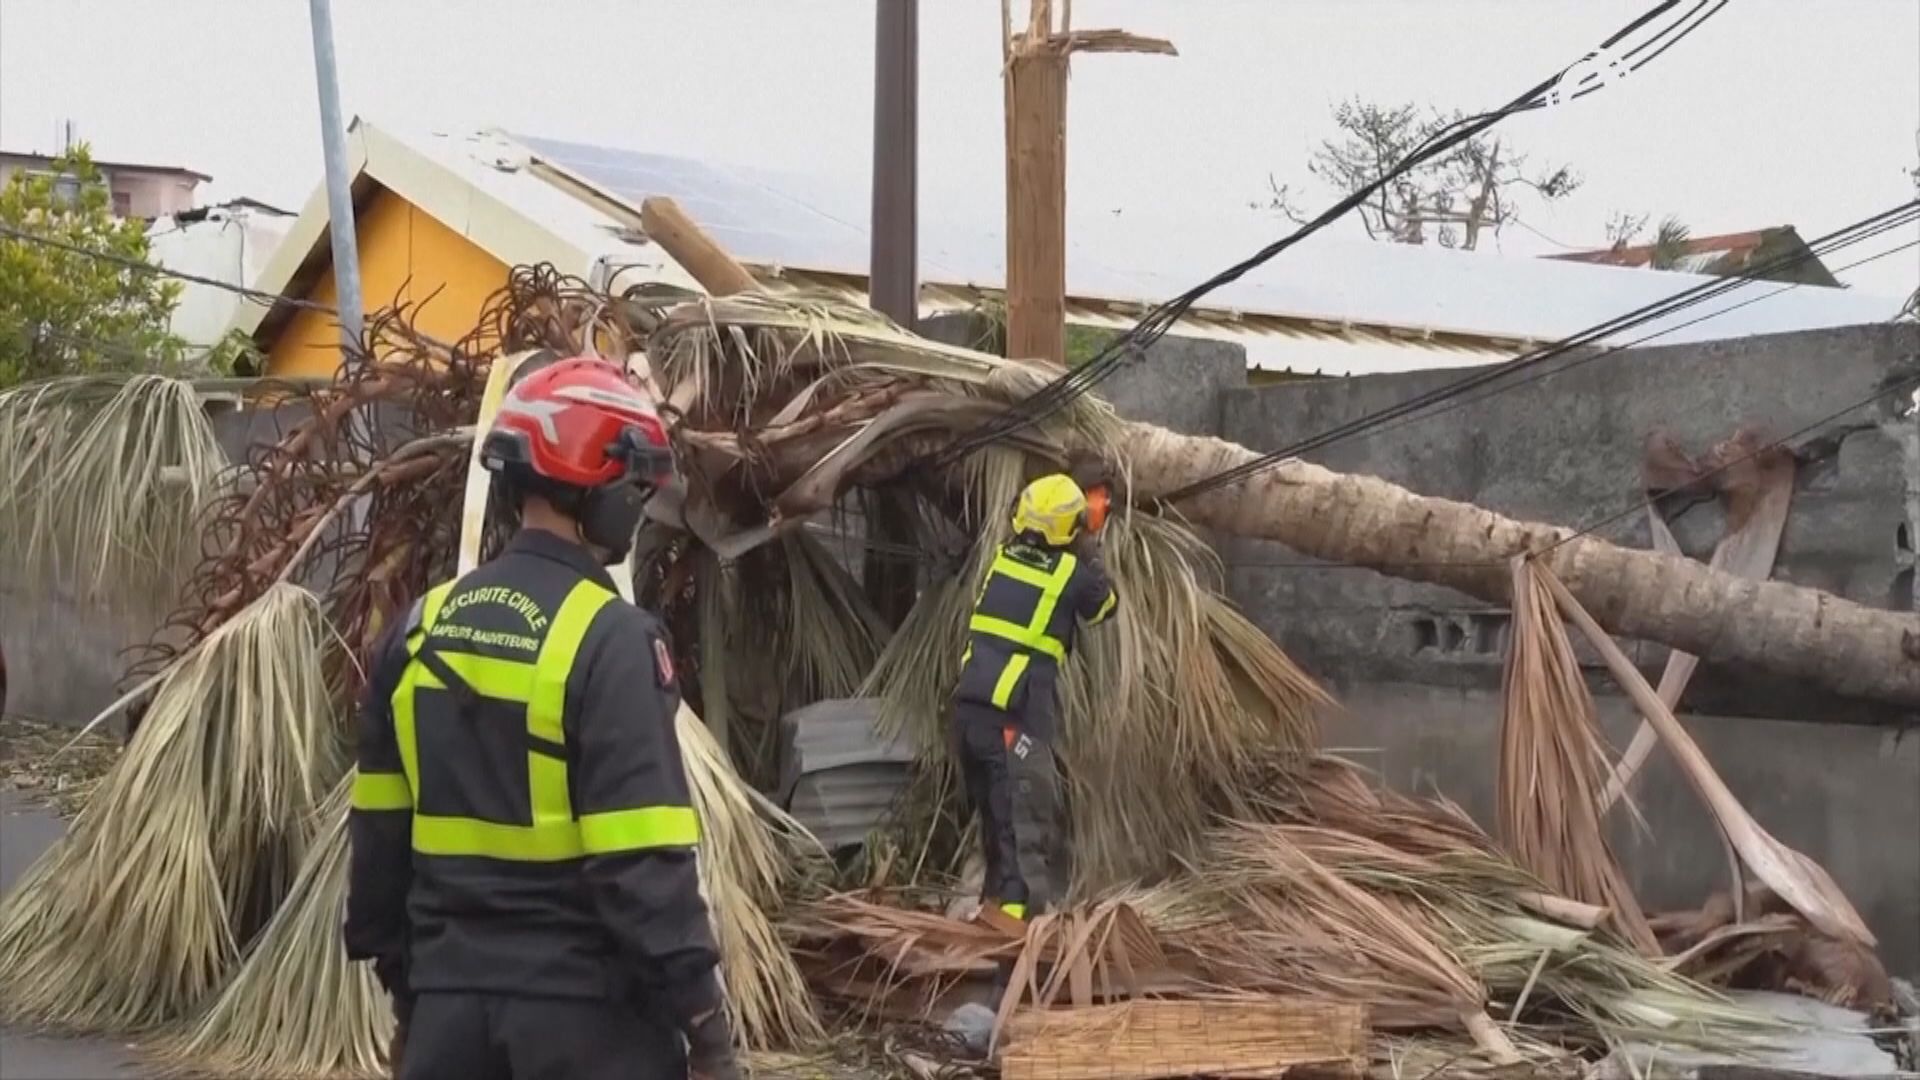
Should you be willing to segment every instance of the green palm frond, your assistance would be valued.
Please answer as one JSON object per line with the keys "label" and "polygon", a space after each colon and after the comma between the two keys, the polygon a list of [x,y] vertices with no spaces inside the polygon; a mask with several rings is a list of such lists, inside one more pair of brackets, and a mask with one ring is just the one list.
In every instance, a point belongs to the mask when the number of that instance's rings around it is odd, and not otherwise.
{"label": "green palm frond", "polygon": [[134,739],[64,837],[0,904],[0,1015],[10,1020],[85,1031],[138,1031],[179,1020],[202,1005],[232,971],[240,949],[269,918],[287,892],[313,837],[315,805],[346,768],[324,675],[329,636],[316,598],[295,586],[277,585],[206,639],[165,677]]}

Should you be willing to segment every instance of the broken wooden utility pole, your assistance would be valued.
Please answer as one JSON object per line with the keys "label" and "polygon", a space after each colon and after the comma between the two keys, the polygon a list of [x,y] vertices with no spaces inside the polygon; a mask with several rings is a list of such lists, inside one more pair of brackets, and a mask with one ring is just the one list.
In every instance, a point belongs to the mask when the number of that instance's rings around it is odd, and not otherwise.
{"label": "broken wooden utility pole", "polygon": [[1002,0],[1006,133],[1007,258],[1007,356],[1064,362],[1065,268],[1066,86],[1070,55],[1075,52],[1121,52],[1178,55],[1170,42],[1117,30],[1071,31],[1071,0],[1062,0],[1059,31],[1053,29],[1053,0],[1033,0],[1027,30],[1014,36],[1007,0]]}

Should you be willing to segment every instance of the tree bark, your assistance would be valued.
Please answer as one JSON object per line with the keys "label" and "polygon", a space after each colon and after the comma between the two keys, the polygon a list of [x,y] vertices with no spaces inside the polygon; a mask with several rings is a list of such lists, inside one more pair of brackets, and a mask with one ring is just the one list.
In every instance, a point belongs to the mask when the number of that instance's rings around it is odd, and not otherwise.
{"label": "tree bark", "polygon": [[[1584,535],[1551,548],[1545,562],[1586,609],[1612,634],[1664,643],[1707,661],[1797,677],[1842,695],[1913,707],[1920,706],[1920,617],[1859,605],[1816,590],[1775,582],[1744,580],[1689,560],[1621,547]],[[1515,554],[1546,549],[1569,536],[1570,529],[1511,520],[1474,505],[1418,495],[1377,478],[1339,473],[1295,460],[1261,471],[1233,486],[1195,496],[1176,507],[1196,524],[1240,536],[1278,541],[1308,557],[1366,567],[1392,576],[1443,585],[1493,603],[1511,602],[1507,560]],[[1260,456],[1241,445],[1134,423],[1120,440],[1131,458],[1135,499],[1167,492]]]}

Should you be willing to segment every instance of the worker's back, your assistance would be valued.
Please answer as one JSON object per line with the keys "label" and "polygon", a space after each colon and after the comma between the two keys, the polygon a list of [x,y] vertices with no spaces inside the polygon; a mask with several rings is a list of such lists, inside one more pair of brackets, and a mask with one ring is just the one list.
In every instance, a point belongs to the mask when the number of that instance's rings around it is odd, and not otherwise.
{"label": "worker's back", "polygon": [[986,709],[1012,718],[1038,738],[1053,738],[1055,690],[1059,666],[1070,655],[1079,623],[1096,624],[1113,611],[1116,597],[1100,563],[1065,548],[1039,543],[1030,538],[1018,538],[1001,546],[985,578],[969,623],[969,641],[956,694],[957,708]]}
{"label": "worker's back", "polygon": [[[660,639],[654,618],[616,596],[607,575],[577,546],[536,531],[522,534],[501,557],[427,594],[406,639],[384,657],[397,744],[415,746],[408,767],[418,796],[412,826],[414,878],[408,897],[411,985],[416,992],[436,989],[598,997],[633,988],[621,986],[615,945],[583,875],[583,858],[609,849],[609,838],[592,832],[624,827],[634,835],[611,838],[611,847],[641,848],[693,842],[692,810],[671,811],[685,805],[684,778],[670,777],[651,821],[630,811],[624,820],[597,824],[574,780],[581,742],[580,711],[604,700],[605,668],[657,660],[646,642]],[[621,724],[656,725],[671,734],[671,698],[665,709],[623,692]],[[644,836],[648,829],[685,835]]]}

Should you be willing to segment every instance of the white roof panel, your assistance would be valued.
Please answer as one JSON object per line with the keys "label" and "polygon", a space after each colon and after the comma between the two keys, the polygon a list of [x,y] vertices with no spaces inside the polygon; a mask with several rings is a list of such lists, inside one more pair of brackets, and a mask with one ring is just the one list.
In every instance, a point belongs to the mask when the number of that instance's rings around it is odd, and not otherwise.
{"label": "white roof panel", "polygon": [[[1321,233],[1206,296],[1200,308],[1328,323],[1537,341],[1558,340],[1718,278],[1681,273],[1361,241]],[[750,264],[865,276],[869,268],[865,193],[814,178],[534,137],[514,136],[535,154],[636,208],[647,195],[671,195],[735,256]],[[1151,304],[1173,297],[1285,235],[1293,226],[1270,213],[1247,213],[1147,220],[1135,215],[1076,216],[1069,229],[1068,292],[1071,297]],[[1679,343],[1885,321],[1899,311],[1900,301],[1816,286],[1786,287],[1762,281],[1619,336],[1628,340],[1665,329],[1661,343]],[[926,283],[1001,289],[1005,280],[1004,235],[993,206],[939,212],[921,208],[921,276]]]}

